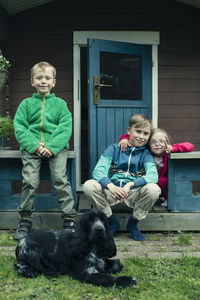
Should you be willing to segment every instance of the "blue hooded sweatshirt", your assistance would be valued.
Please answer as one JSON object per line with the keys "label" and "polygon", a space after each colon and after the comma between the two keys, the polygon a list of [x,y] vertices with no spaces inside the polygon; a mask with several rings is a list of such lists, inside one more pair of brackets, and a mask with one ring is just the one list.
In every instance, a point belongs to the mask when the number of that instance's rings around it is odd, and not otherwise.
{"label": "blue hooded sweatshirt", "polygon": [[132,147],[128,147],[126,152],[121,151],[121,150],[117,143],[111,145],[104,151],[94,169],[93,174],[93,178],[100,183],[103,188],[106,188],[108,184],[112,182],[114,185],[123,187],[127,183],[134,180],[134,188],[137,188],[143,186],[148,183],[158,183],[158,175],[156,165],[153,157],[150,151],[144,146],[137,148],[133,146]]}

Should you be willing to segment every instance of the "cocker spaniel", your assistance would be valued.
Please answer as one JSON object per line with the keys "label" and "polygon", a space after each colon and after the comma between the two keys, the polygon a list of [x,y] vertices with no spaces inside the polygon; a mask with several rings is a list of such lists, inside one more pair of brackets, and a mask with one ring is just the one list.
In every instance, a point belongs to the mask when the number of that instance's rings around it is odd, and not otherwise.
{"label": "cocker spaniel", "polygon": [[114,285],[122,287],[126,287],[136,285],[136,280],[130,276],[112,276],[111,273],[116,273],[121,271],[123,267],[119,259],[110,259],[116,255],[116,245],[110,232],[107,217],[103,212],[92,209],[83,215],[79,222],[77,230],[74,232],[61,231],[52,229],[43,229],[33,231],[20,241],[16,249],[16,253],[17,263],[14,265],[18,273],[26,277],[35,277],[41,274],[49,276],[56,276],[66,274],[70,275],[74,279],[99,286],[109,287]]}

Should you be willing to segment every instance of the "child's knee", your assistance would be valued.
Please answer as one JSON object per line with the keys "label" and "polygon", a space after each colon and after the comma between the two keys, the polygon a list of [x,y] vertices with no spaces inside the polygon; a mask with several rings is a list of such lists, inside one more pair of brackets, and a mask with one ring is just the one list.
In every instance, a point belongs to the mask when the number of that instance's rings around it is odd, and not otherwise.
{"label": "child's knee", "polygon": [[83,191],[86,196],[89,196],[94,192],[100,189],[101,189],[101,187],[99,183],[95,180],[87,180],[83,185]]}
{"label": "child's knee", "polygon": [[156,201],[159,197],[161,193],[161,189],[160,188],[157,184],[152,183],[148,183],[150,184],[145,185],[145,188],[146,192],[150,198]]}
{"label": "child's knee", "polygon": [[35,178],[30,178],[23,181],[23,188],[26,189],[32,189],[30,190],[37,189],[39,186],[39,182],[40,184],[38,177],[37,179]]}

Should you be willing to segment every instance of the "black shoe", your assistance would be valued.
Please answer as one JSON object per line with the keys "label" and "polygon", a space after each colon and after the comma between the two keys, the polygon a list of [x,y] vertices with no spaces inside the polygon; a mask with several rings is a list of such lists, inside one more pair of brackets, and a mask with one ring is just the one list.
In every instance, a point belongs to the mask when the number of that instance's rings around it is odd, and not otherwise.
{"label": "black shoe", "polygon": [[75,219],[72,217],[67,217],[64,219],[63,226],[64,230],[68,231],[69,232],[74,232],[76,229],[77,225]]}
{"label": "black shoe", "polygon": [[14,237],[15,238],[13,239],[18,241],[22,239],[27,236],[27,235],[30,231],[32,226],[32,221],[28,219],[21,219],[18,226],[16,233]]}

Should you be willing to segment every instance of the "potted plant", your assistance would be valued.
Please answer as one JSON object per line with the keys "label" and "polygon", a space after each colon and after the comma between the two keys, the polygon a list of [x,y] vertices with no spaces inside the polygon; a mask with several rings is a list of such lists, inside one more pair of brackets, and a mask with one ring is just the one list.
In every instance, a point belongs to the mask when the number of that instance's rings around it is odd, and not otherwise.
{"label": "potted plant", "polygon": [[8,78],[8,74],[9,74],[8,70],[11,65],[7,59],[6,61],[6,58],[1,55],[0,56],[0,92],[1,92],[4,86],[5,85]]}
{"label": "potted plant", "polygon": [[11,116],[4,116],[6,117],[0,116],[0,149],[5,149],[6,145],[6,138],[10,136],[13,132],[14,127],[13,124],[13,120],[9,117]]}

